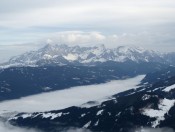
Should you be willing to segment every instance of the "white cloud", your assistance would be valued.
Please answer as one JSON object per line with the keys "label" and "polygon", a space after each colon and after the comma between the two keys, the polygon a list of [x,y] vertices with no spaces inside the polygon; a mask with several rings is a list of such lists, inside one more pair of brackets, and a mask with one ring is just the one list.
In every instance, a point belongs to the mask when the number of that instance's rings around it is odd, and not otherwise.
{"label": "white cloud", "polygon": [[[121,1],[119,0],[108,0],[110,1],[102,0],[100,1],[96,0],[84,1],[76,0],[73,2],[65,0],[65,2],[61,1],[55,1],[51,2],[47,0],[37,2],[32,1],[23,3],[21,0],[9,1],[12,4],[19,3],[19,7],[17,4],[18,9],[5,3],[6,8],[12,10],[11,12],[3,13],[2,9],[1,17],[0,26],[15,27],[19,28],[23,27],[38,26],[46,26],[64,24],[62,25],[69,24],[79,24],[86,25],[92,23],[96,26],[102,25],[109,26],[108,24],[113,24],[110,26],[115,26],[119,24],[127,24],[131,23],[133,24],[154,23],[158,23],[164,21],[174,21],[175,17],[171,14],[175,14],[175,9],[170,7],[175,6],[173,0],[169,0],[167,3],[167,0],[151,1],[152,0],[143,1],[135,0],[131,2],[128,0]],[[4,1],[0,2],[1,6],[4,6]],[[22,11],[18,10],[22,7]],[[40,5],[38,4],[39,2],[43,4]],[[14,12],[13,9],[14,8]]]}
{"label": "white cloud", "polygon": [[[107,37],[99,32],[90,32],[74,31],[68,31],[66,32],[60,32],[52,34],[50,34],[50,38],[48,39],[47,38],[47,43],[48,41],[49,40],[51,44],[52,43],[61,44],[63,43],[73,45],[87,45],[92,44],[94,43],[95,45],[99,43],[103,43],[105,40],[106,38]],[[46,38],[48,37],[47,35]]]}
{"label": "white cloud", "polygon": [[77,45],[84,46],[95,46],[100,44],[104,44],[107,48],[116,48],[116,47],[124,45],[129,46],[135,45],[138,46],[148,49],[156,50],[161,51],[167,51],[167,52],[171,51],[175,51],[175,48],[174,48],[167,46],[168,44],[169,43],[165,41],[167,40],[171,40],[174,38],[171,33],[166,33],[162,34],[158,32],[147,32],[133,33],[113,34],[109,34],[109,35],[101,33],[102,32],[92,32],[74,31],[69,31],[65,32],[59,32],[47,35],[45,37],[40,43],[45,44],[45,40],[47,43],[49,39],[50,43],[59,44]]}

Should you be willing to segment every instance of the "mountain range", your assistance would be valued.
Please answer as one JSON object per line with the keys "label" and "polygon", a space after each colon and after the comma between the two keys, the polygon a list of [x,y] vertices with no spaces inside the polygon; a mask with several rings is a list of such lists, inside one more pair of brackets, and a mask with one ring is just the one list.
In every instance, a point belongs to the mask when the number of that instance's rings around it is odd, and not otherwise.
{"label": "mountain range", "polygon": [[124,46],[120,46],[116,48],[112,49],[108,49],[103,45],[101,45],[93,47],[87,47],[73,46],[71,47],[65,44],[57,45],[48,44],[42,48],[36,51],[34,51],[28,52],[18,56],[13,57],[7,62],[0,65],[1,68],[5,68],[15,66],[34,66],[32,67],[47,65],[59,65],[59,66],[71,64],[72,65],[97,65],[95,64],[111,61],[118,62],[123,63],[121,62],[131,61],[139,63],[142,62],[158,62],[164,64],[174,65],[175,63],[174,56],[175,58],[175,53],[164,53],[158,52],[151,50],[146,50],[142,48],[133,46],[134,47]]}

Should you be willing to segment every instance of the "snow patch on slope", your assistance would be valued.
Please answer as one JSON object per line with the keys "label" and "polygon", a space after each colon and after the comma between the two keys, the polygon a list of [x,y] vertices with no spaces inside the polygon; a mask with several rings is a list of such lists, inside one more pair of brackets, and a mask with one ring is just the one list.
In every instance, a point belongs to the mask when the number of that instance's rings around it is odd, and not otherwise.
{"label": "snow patch on slope", "polygon": [[164,89],[163,91],[168,92],[172,90],[173,89],[175,89],[175,84],[170,86],[169,86]]}
{"label": "snow patch on slope", "polygon": [[68,54],[67,56],[63,56],[66,60],[73,61],[74,61],[78,59],[78,56],[74,54]]}
{"label": "snow patch on slope", "polygon": [[168,114],[168,112],[173,105],[174,105],[175,101],[175,100],[170,100],[165,98],[165,99],[160,100],[160,102],[158,106],[158,110],[148,108],[144,108],[141,110],[143,110],[142,114],[150,117],[156,118],[156,120],[152,122],[152,127],[154,127],[154,128],[159,125],[160,121],[163,121],[165,118],[164,117],[167,112]]}

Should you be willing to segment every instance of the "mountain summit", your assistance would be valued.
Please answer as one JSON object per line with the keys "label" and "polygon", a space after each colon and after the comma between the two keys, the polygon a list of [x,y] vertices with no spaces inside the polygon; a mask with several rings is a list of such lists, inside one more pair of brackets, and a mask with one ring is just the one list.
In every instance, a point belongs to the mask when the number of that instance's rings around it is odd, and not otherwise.
{"label": "mountain summit", "polygon": [[47,45],[40,49],[36,51],[31,51],[15,57],[13,57],[7,62],[1,65],[1,67],[22,66],[31,66],[52,65],[62,65],[73,64],[90,65],[94,65],[97,63],[101,63],[109,61],[120,62],[132,61],[137,63],[144,62],[157,62],[166,64],[166,63],[170,64],[174,64],[175,62],[173,59],[175,55],[174,53],[171,53],[165,54],[150,50],[146,50],[142,48],[138,47],[120,46],[116,48],[112,49],[109,49],[102,45],[91,47],[70,46],[64,44],[58,45],[54,44],[56,45],[47,44]]}

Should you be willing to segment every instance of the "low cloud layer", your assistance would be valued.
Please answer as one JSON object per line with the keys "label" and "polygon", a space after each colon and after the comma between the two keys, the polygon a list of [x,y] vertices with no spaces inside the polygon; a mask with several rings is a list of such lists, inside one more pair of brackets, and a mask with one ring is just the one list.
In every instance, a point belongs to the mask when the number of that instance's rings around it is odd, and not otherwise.
{"label": "low cloud layer", "polygon": [[131,131],[132,132],[175,132],[172,128],[143,128],[139,129]]}
{"label": "low cloud layer", "polygon": [[[70,89],[61,90],[53,92],[36,95],[10,101],[1,102],[0,105],[0,116],[6,118],[6,112],[9,116],[8,112],[37,112],[62,109],[67,107],[74,106],[78,106],[89,101],[96,101],[100,102],[104,100],[106,100],[112,95],[132,88],[136,88],[137,86],[144,77],[144,75],[142,75],[134,78],[123,80],[119,80],[106,83],[97,85],[82,86],[70,88]],[[15,127],[8,124],[0,121],[0,132],[41,132],[38,130],[30,129]],[[84,129],[72,128],[68,128],[61,132],[89,132],[91,131]]]}
{"label": "low cloud layer", "polygon": [[114,81],[108,83],[96,85],[83,86],[75,87],[68,89],[56,91],[27,97],[10,101],[1,102],[0,105],[0,113],[17,111],[22,112],[34,112],[54,110],[61,109],[72,106],[78,106],[89,101],[98,101],[100,102],[108,97],[109,97],[117,93],[130,89],[135,88],[140,82],[144,77],[144,75],[143,75],[133,78],[124,80],[120,80]]}
{"label": "low cloud layer", "polygon": [[22,128],[16,127],[11,125],[7,123],[4,123],[0,121],[0,132],[42,132],[39,130],[32,129]]}
{"label": "low cloud layer", "polygon": [[[24,128],[13,126],[8,123],[5,123],[0,121],[0,132],[44,132],[38,129],[30,128]],[[93,132],[87,129],[78,128],[74,128],[70,127],[72,128],[63,128],[65,129],[59,132]]]}
{"label": "low cloud layer", "polygon": [[60,132],[93,132],[89,130],[84,128],[85,129],[81,128],[64,128],[66,129]]}

